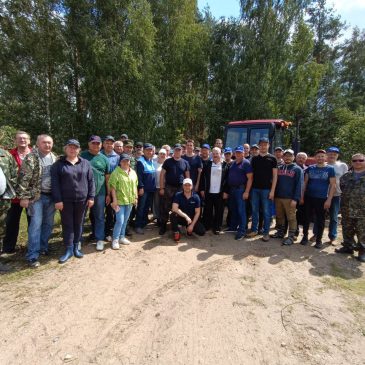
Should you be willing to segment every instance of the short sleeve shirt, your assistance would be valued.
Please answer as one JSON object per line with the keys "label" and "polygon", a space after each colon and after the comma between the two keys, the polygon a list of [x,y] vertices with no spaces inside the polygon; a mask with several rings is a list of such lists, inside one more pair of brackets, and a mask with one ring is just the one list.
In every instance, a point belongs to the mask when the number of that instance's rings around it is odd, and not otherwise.
{"label": "short sleeve shirt", "polygon": [[247,184],[247,175],[248,173],[252,173],[252,169],[251,165],[247,159],[244,159],[242,162],[238,163],[235,161],[232,163],[229,169],[228,176],[228,186],[231,187],[236,187]]}
{"label": "short sleeve shirt", "polygon": [[198,176],[198,171],[199,167],[201,170],[203,167],[203,165],[201,157],[199,156],[194,155],[190,157],[185,155],[182,158],[188,162],[190,167],[190,178],[192,179],[194,187],[196,183]]}
{"label": "short sleeve shirt", "polygon": [[316,198],[326,199],[328,195],[328,190],[330,182],[330,178],[335,177],[335,171],[333,166],[327,165],[323,167],[319,167],[316,165],[311,165],[305,170],[305,174],[308,175],[308,181],[306,191],[306,195],[311,197]]}
{"label": "short sleeve shirt", "polygon": [[169,185],[178,187],[178,186],[182,185],[183,181],[185,177],[185,173],[186,171],[190,171],[190,167],[188,162],[182,158],[178,160],[176,160],[173,158],[169,158],[164,161],[162,168],[166,171],[165,178],[166,184]]}
{"label": "short sleeve shirt", "polygon": [[251,162],[253,173],[253,183],[252,187],[258,189],[271,189],[272,182],[273,176],[273,169],[278,167],[276,157],[270,154],[266,154],[264,157],[260,155],[252,157]]}
{"label": "short sleeve shirt", "polygon": [[194,216],[196,208],[200,208],[201,204],[199,196],[197,193],[193,192],[191,197],[187,199],[183,192],[177,192],[174,197],[172,202],[178,204],[180,210],[187,214],[192,220]]}
{"label": "short sleeve shirt", "polygon": [[88,150],[81,153],[81,156],[90,162],[93,171],[95,184],[95,195],[105,195],[106,193],[105,175],[110,174],[110,166],[109,161],[107,157],[101,153],[99,153],[96,155],[91,154]]}

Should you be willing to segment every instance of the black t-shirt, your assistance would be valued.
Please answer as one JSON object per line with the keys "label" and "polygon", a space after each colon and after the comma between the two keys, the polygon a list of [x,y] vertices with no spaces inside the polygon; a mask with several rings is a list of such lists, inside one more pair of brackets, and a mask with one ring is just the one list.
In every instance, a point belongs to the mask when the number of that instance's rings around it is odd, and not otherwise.
{"label": "black t-shirt", "polygon": [[177,192],[174,197],[173,199],[173,203],[177,203],[179,207],[180,210],[186,214],[192,219],[194,218],[195,214],[195,210],[196,208],[200,208],[201,202],[200,204],[200,199],[197,193],[193,192],[191,197],[187,199],[183,192]]}
{"label": "black t-shirt", "polygon": [[253,171],[253,183],[252,188],[261,189],[271,189],[272,179],[273,176],[272,169],[278,167],[276,158],[272,154],[268,154],[264,156],[260,155],[252,157],[251,164]]}
{"label": "black t-shirt", "polygon": [[173,158],[169,158],[164,161],[162,167],[166,172],[165,176],[165,180],[167,185],[178,186],[182,185],[183,181],[185,177],[185,172],[190,170],[190,168],[189,164],[186,160],[182,159],[176,160]]}
{"label": "black t-shirt", "polygon": [[198,175],[198,169],[201,168],[202,170],[203,166],[203,165],[201,157],[199,156],[194,155],[190,157],[186,155],[185,154],[182,158],[188,162],[190,167],[190,178],[192,179],[194,187],[196,183]]}

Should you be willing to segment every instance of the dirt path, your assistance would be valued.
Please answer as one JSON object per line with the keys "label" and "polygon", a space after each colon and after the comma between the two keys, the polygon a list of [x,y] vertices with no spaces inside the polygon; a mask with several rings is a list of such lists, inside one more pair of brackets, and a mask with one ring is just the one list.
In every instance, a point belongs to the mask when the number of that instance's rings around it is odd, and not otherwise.
{"label": "dirt path", "polygon": [[202,238],[185,239],[177,246],[169,239],[156,237],[156,231],[148,231],[141,241],[113,252],[109,247],[104,253],[96,253],[93,244],[85,247],[86,256],[81,260],[75,259],[63,266],[58,265],[55,258],[42,270],[18,276],[1,276],[0,364],[129,364],[225,364],[289,364],[365,364],[365,282],[363,277],[365,266],[352,259],[334,254],[334,247],[327,247],[321,251],[298,245],[283,248],[276,239],[266,243],[259,240],[235,242],[232,235],[216,236],[209,234]]}

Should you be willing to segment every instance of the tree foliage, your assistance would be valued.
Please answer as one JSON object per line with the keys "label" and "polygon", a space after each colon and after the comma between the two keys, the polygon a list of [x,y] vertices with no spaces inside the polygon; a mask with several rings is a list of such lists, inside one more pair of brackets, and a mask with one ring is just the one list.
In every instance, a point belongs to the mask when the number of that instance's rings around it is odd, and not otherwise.
{"label": "tree foliage", "polygon": [[355,28],[350,39],[340,39],[345,25],[325,0],[240,0],[241,13],[238,18],[214,19],[207,8],[202,14],[198,10],[196,0],[5,0],[0,3],[0,124],[29,131],[33,135],[46,132],[53,135],[57,144],[72,136],[85,143],[90,134],[113,134],[117,136],[126,131],[131,138],[152,142],[158,145],[183,140],[190,137],[200,142],[212,142],[216,136],[222,137],[222,127],[227,121],[251,118],[282,118],[291,120],[301,125],[301,135],[304,148],[310,152],[320,146],[342,142],[337,138],[339,127],[342,134],[351,131],[346,125],[359,120],[365,100],[365,36],[363,31]]}

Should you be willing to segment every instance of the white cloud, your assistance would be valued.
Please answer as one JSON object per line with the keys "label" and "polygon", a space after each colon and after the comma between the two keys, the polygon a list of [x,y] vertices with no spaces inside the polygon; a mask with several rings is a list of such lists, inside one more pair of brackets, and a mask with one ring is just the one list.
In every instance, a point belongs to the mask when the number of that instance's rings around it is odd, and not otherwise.
{"label": "white cloud", "polygon": [[339,11],[349,12],[352,11],[361,9],[365,9],[365,0],[330,0],[329,2],[328,0],[328,4],[332,4],[335,9]]}

